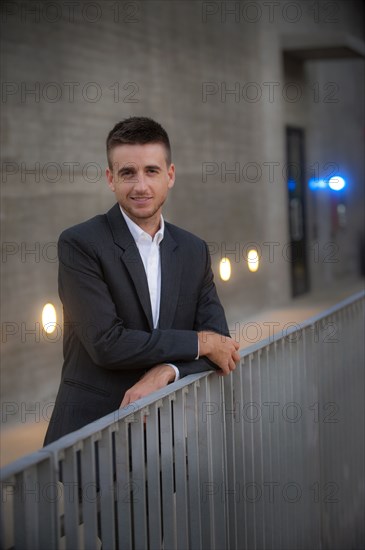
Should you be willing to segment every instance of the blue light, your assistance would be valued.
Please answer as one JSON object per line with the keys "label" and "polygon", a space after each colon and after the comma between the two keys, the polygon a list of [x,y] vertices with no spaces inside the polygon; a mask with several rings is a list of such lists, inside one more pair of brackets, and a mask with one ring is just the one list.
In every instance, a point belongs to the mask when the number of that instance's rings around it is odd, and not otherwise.
{"label": "blue light", "polygon": [[321,189],[325,189],[327,187],[327,183],[324,179],[320,179],[312,178],[309,182],[309,188],[313,190]]}
{"label": "blue light", "polygon": [[333,190],[335,191],[339,191],[343,189],[346,185],[346,181],[340,176],[333,176],[328,182],[329,187]]}
{"label": "blue light", "polygon": [[296,187],[296,182],[293,180],[289,180],[288,183],[288,188],[290,191],[294,191]]}

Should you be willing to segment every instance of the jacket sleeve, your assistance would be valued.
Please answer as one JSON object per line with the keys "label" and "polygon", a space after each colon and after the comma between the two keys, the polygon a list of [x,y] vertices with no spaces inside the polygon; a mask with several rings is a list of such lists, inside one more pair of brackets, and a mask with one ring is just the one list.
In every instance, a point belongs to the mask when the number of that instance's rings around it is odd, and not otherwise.
{"label": "jacket sleeve", "polygon": [[97,253],[85,238],[80,238],[77,232],[68,230],[62,234],[59,240],[59,294],[64,307],[65,325],[69,322],[69,328],[76,336],[84,347],[94,363],[103,368],[116,369],[147,368],[162,362],[191,361],[198,355],[198,339],[195,330],[162,330],[156,329],[151,332],[126,328],[122,318],[118,317],[114,303],[103,275],[102,266]]}
{"label": "jacket sleeve", "polygon": [[[213,271],[212,273],[210,253],[205,243],[206,261],[204,278],[202,283],[198,301],[194,325],[193,329],[196,331],[211,331],[222,335],[222,338],[230,336],[228,327],[223,307],[219,299],[214,282]],[[206,357],[200,357],[199,359],[191,361],[175,361],[174,364],[179,370],[180,378],[194,373],[219,369],[216,365]]]}

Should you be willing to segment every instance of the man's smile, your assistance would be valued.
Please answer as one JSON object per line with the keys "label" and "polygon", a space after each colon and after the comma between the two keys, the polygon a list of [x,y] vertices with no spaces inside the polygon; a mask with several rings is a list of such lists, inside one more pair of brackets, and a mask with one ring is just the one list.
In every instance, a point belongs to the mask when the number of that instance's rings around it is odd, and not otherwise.
{"label": "man's smile", "polygon": [[132,197],[130,198],[138,203],[144,204],[145,203],[152,199],[154,197]]}

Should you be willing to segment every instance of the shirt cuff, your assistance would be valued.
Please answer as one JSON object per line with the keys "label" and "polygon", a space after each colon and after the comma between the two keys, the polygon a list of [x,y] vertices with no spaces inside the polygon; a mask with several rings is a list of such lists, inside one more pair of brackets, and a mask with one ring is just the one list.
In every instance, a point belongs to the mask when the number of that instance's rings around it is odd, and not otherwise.
{"label": "shirt cuff", "polygon": [[164,363],[170,366],[174,369],[175,373],[175,378],[174,382],[178,381],[180,378],[180,374],[178,368],[174,365],[170,363]]}
{"label": "shirt cuff", "polygon": [[198,352],[196,358],[195,356],[195,360],[198,360],[200,355],[200,351],[199,338],[197,338],[197,344]]}

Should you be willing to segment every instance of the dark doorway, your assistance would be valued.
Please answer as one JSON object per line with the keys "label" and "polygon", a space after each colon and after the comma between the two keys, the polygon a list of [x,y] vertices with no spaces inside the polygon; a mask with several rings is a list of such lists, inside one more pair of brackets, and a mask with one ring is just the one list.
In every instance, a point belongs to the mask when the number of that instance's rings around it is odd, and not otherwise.
{"label": "dark doorway", "polygon": [[286,129],[287,179],[290,244],[288,258],[290,258],[292,294],[293,298],[309,291],[309,278],[307,260],[306,221],[306,203],[305,199],[306,189],[306,178],[304,148],[304,132],[302,128],[288,127]]}

